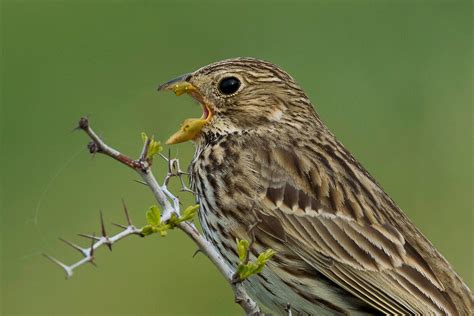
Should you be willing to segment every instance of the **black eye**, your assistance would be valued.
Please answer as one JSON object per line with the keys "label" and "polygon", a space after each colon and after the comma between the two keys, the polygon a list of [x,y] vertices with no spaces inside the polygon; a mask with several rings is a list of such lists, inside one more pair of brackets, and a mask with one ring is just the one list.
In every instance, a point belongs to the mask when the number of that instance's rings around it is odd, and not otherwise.
{"label": "black eye", "polygon": [[226,77],[219,82],[219,84],[218,88],[221,93],[225,95],[230,95],[236,92],[239,88],[241,83],[240,82],[236,77]]}

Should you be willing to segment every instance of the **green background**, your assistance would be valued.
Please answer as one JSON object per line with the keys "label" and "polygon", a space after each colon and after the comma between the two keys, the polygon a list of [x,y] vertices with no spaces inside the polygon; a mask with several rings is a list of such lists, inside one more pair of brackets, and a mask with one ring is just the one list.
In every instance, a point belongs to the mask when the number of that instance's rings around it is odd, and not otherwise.
{"label": "green background", "polygon": [[[191,258],[196,246],[180,232],[172,231],[168,237],[130,238],[119,243],[111,253],[102,248],[97,254],[98,269],[88,266],[79,269],[72,279],[65,281],[61,270],[39,255],[46,252],[68,262],[79,259],[79,255],[56,239],[60,236],[84,244],[76,234],[98,232],[98,210],[103,209],[106,220],[124,222],[119,199],[126,199],[136,224],[144,224],[144,212],[154,201],[147,189],[131,180],[137,179],[131,171],[100,155],[92,159],[85,149],[87,138],[80,132],[72,132],[80,116],[89,115],[96,130],[111,144],[125,153],[137,155],[141,145],[140,132],[145,131],[165,140],[185,117],[200,116],[200,109],[188,99],[155,92],[158,84],[217,60],[239,56],[254,56],[274,62],[293,75],[305,90],[330,128],[378,180],[392,197],[452,264],[470,286],[474,285],[473,271],[472,56],[472,2],[360,1],[333,2],[177,1],[11,1],[2,1],[1,197],[1,288],[0,313],[7,315],[191,315],[243,314],[234,303],[229,287],[203,255]],[[172,147],[186,166],[193,153],[192,144],[186,143]],[[164,165],[160,162],[154,169],[162,177]],[[192,201],[183,193],[185,205]]]}

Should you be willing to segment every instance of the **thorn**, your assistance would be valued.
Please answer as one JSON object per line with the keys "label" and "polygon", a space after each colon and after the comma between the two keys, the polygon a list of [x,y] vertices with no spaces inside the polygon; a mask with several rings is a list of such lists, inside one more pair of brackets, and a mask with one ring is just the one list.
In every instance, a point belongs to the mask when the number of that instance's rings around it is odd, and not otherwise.
{"label": "thorn", "polygon": [[103,218],[103,213],[101,209],[100,212],[100,220],[101,230],[102,236],[103,236],[105,240],[105,244],[106,244],[110,251],[112,251],[112,244],[111,244],[106,232],[105,226]]}
{"label": "thorn", "polygon": [[71,268],[63,263],[57,259],[45,253],[43,253],[43,256],[50,260],[52,262],[56,264],[62,268],[65,272],[66,274],[66,278],[70,278],[72,276],[73,272]]}
{"label": "thorn", "polygon": [[129,226],[133,226],[128,210],[128,209],[123,198],[122,199],[122,203],[127,222]]}
{"label": "thorn", "polygon": [[193,253],[192,258],[193,258],[198,254],[203,251],[199,248]]}
{"label": "thorn", "polygon": [[44,256],[54,263],[61,267],[61,268],[65,269],[67,266],[63,263],[57,259],[45,253],[43,253],[43,257]]}
{"label": "thorn", "polygon": [[91,240],[91,244],[89,254],[89,261],[93,266],[97,267],[97,266],[94,261],[94,242],[96,238],[95,235],[95,233],[93,233]]}
{"label": "thorn", "polygon": [[70,132],[71,133],[75,132],[79,130],[82,130],[82,128],[78,126],[74,127]]}
{"label": "thorn", "polygon": [[172,169],[171,162],[172,164],[171,155],[171,150],[172,149],[168,148],[168,156],[167,160],[168,164],[168,174],[171,174],[172,173]]}
{"label": "thorn", "polygon": [[147,186],[149,185],[145,182],[140,180],[132,180],[135,182],[142,184],[146,186]]}
{"label": "thorn", "polygon": [[188,188],[184,187],[185,188],[182,188],[178,191],[183,192],[187,192],[193,194],[195,194],[195,192]]}
{"label": "thorn", "polygon": [[103,213],[101,209],[100,211],[100,218],[101,232],[103,237],[107,238],[107,234],[105,228],[103,217]]}
{"label": "thorn", "polygon": [[149,147],[151,142],[151,138],[149,137],[147,137],[146,141],[143,147],[142,152],[139,159],[140,162],[145,162]]}
{"label": "thorn", "polygon": [[160,153],[158,154],[166,161],[168,161],[167,157]]}
{"label": "thorn", "polygon": [[88,239],[92,239],[94,241],[99,241],[100,239],[99,237],[95,237],[94,235],[83,234],[79,234],[77,235]]}
{"label": "thorn", "polygon": [[60,240],[73,248],[79,251],[82,255],[86,256],[87,254],[87,252],[81,247],[72,242],[69,241],[62,238],[59,238],[59,240]]}
{"label": "thorn", "polygon": [[123,229],[127,229],[128,227],[124,225],[116,223],[114,223],[112,222],[111,224],[118,227]]}
{"label": "thorn", "polygon": [[91,238],[91,243],[89,255],[92,257],[93,257],[94,253],[94,243],[95,245],[94,241],[96,237],[95,238],[95,233],[93,233],[92,236],[94,238]]}

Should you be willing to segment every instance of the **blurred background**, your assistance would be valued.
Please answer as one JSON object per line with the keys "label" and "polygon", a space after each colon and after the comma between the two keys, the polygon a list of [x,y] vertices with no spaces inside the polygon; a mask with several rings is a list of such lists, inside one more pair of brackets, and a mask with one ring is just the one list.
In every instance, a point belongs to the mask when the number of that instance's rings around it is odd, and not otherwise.
{"label": "blurred background", "polygon": [[[106,221],[124,222],[120,200],[124,197],[138,226],[144,224],[144,212],[154,201],[147,189],[133,180],[137,178],[133,172],[102,156],[91,157],[85,149],[88,140],[83,133],[72,131],[81,115],[89,115],[93,126],[109,144],[129,155],[137,156],[141,147],[140,133],[144,131],[164,140],[176,130],[184,118],[200,116],[202,110],[189,99],[155,92],[158,84],[212,62],[236,56],[253,56],[276,63],[295,77],[305,90],[330,128],[378,180],[392,197],[451,263],[468,284],[473,288],[473,202],[472,5],[472,1],[335,1],[306,2],[300,1],[195,1],[24,1],[2,0],[2,19],[1,180],[1,249],[0,314],[8,315],[241,315],[241,310],[233,302],[232,291],[204,255],[191,256],[197,247],[179,231],[173,231],[166,237],[130,238],[119,243],[110,254],[105,248],[98,251],[96,261],[99,267],[86,266],[79,268],[73,278],[66,281],[61,270],[40,255],[45,252],[69,263],[79,259],[79,254],[56,239],[61,237],[86,245],[76,234],[99,232],[99,210],[103,210]],[[193,153],[192,143],[185,143],[171,147],[186,167]],[[154,169],[160,179],[163,175],[164,164],[159,160]],[[192,203],[191,197],[181,193],[185,205]]]}

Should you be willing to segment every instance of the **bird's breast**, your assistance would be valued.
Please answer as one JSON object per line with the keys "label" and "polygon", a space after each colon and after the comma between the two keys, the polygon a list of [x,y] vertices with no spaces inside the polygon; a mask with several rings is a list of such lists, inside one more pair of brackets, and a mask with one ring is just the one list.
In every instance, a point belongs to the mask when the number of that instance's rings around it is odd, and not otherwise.
{"label": "bird's breast", "polygon": [[206,237],[217,246],[221,252],[235,252],[235,238],[248,238],[248,227],[256,220],[252,208],[259,194],[257,178],[249,161],[250,159],[237,140],[227,137],[213,144],[209,144],[196,150],[195,156],[190,166],[191,182],[192,189],[196,192],[197,201],[200,205],[199,218]]}

